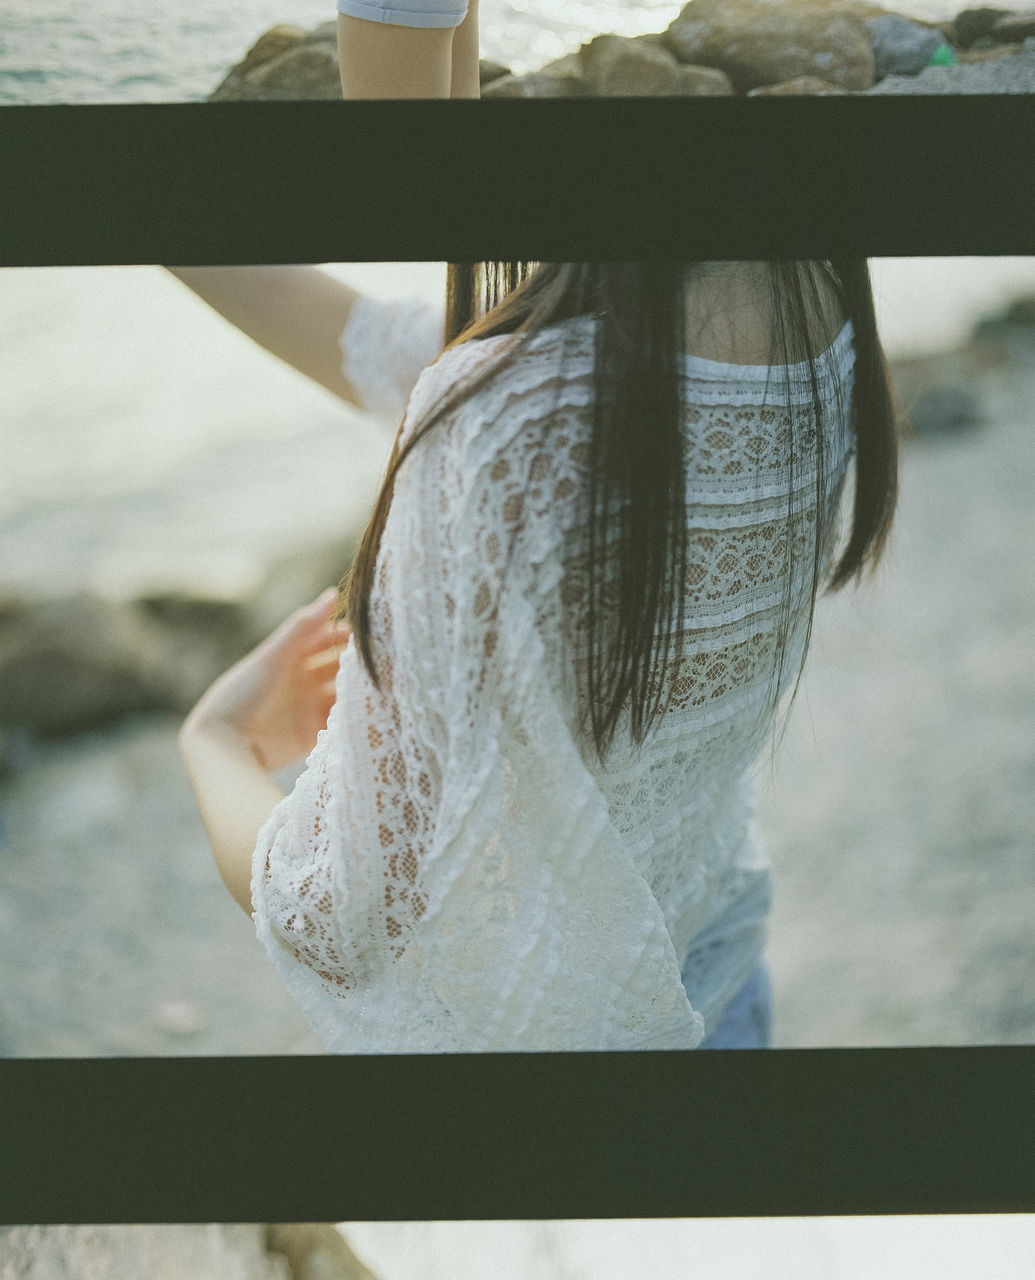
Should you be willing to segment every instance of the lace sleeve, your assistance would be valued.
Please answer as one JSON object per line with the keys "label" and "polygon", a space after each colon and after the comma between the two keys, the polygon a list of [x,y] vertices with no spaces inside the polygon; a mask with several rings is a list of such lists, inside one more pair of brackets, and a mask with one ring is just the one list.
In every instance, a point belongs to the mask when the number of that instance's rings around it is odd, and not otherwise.
{"label": "lace sleeve", "polygon": [[442,349],[444,337],[444,316],[439,308],[411,299],[387,301],[361,294],[354,304],[339,340],[342,356],[342,371],[357,392],[365,409],[393,427],[398,426],[420,373]]}
{"label": "lace sleeve", "polygon": [[[587,771],[552,683],[542,678],[547,651],[541,624],[561,571],[550,508],[562,479],[543,461],[542,423],[576,419],[585,411],[585,385],[545,377],[535,360],[467,401],[420,443],[401,470],[384,536],[371,606],[381,693],[376,690],[352,648],[342,657],[335,708],[294,792],[280,804],[258,839],[252,889],[257,929],[282,977],[331,1051],[356,1052],[690,1048],[701,1040],[704,1023],[688,1002],[662,910],[610,819],[604,797]],[[440,359],[421,383],[430,400],[477,354],[460,348]]]}

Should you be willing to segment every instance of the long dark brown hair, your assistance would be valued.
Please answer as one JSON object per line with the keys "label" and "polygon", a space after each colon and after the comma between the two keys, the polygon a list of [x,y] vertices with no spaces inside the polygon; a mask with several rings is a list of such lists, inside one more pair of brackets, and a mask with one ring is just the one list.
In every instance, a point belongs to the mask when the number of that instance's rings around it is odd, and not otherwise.
{"label": "long dark brown hair", "polygon": [[[631,713],[632,740],[639,744],[671,700],[670,664],[674,661],[683,609],[687,536],[682,356],[684,352],[688,263],[657,262],[536,264],[524,262],[453,263],[448,271],[446,345],[511,333],[526,340],[548,326],[582,314],[597,317],[588,488],[585,495],[588,542],[586,565],[588,649],[583,704],[587,707],[594,746],[602,761],[624,710]],[[856,435],[854,505],[849,536],[827,579],[826,589],[834,592],[876,565],[889,533],[897,497],[897,432],[886,366],[877,333],[868,268],[863,259],[818,263],[785,261],[766,263],[772,321],[771,365],[807,362],[811,378],[816,494],[806,649],[820,580],[826,528],[824,423],[814,354],[822,350],[822,279],[834,292],[840,312],[854,327],[855,369],[850,412]],[[471,381],[457,387],[427,414],[404,447],[394,447],[374,510],[349,571],[343,580],[337,616],[348,620],[363,661],[378,690],[381,686],[371,644],[370,601],[379,547],[399,467],[419,440],[447,411],[491,378],[504,377],[520,341]],[[797,607],[790,574],[777,646],[773,709],[779,700],[787,639]],[[788,548],[794,521],[792,473],[788,488]],[[617,510],[619,538],[607,538]],[[804,445],[791,440],[790,465]]]}

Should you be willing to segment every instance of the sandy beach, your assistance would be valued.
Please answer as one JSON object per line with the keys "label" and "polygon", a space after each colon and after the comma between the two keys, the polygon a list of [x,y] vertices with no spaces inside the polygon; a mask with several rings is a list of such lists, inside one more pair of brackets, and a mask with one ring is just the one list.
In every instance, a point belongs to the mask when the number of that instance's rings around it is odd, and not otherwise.
{"label": "sandy beach", "polygon": [[[766,788],[760,818],[777,869],[777,899],[771,937],[778,1046],[941,1045],[1030,1042],[1035,1036],[1035,1001],[1031,994],[1035,901],[1030,852],[1035,820],[1035,695],[1030,656],[1035,623],[1035,585],[1027,554],[1034,534],[1032,408],[1035,403],[1035,349],[1030,338],[1021,358],[974,379],[985,422],[971,431],[914,440],[904,450],[900,512],[888,560],[873,585],[820,603],[807,676]],[[0,969],[14,977],[0,988],[0,1033],[5,1053],[19,1056],[303,1053],[321,1048],[265,959],[248,921],[219,882],[174,742],[179,716],[163,713],[135,716],[112,727],[50,743],[16,744],[0,787]]]}

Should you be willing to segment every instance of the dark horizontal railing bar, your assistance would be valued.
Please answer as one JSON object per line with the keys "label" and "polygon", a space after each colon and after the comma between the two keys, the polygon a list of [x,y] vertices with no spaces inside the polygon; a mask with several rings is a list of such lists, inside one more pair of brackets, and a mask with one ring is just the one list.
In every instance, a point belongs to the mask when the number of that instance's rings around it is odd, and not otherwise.
{"label": "dark horizontal railing bar", "polygon": [[139,263],[191,264],[369,260],[457,260],[507,257],[556,260],[684,256],[776,256],[1020,254],[1035,253],[1035,95],[992,96],[618,99],[586,100],[261,103],[10,107],[0,108],[0,265]]}
{"label": "dark horizontal railing bar", "polygon": [[1035,1139],[1032,1048],[534,1055],[9,1061],[0,1065],[1,1222],[390,1220],[1026,1212],[1035,1211]]}

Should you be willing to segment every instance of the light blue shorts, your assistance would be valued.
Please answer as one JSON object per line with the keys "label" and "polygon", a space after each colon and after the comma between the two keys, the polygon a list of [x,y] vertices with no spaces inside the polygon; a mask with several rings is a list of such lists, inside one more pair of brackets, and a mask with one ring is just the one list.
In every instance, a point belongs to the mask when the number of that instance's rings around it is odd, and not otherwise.
{"label": "light blue shorts", "polygon": [[337,0],[337,11],[343,15],[385,24],[421,28],[446,28],[459,26],[465,17],[468,5],[466,0],[392,0],[388,3],[379,3],[375,0]]}
{"label": "light blue shorts", "polygon": [[762,961],[721,1015],[713,1032],[699,1047],[706,1049],[734,1049],[769,1048],[771,1040],[771,983],[767,965]]}

